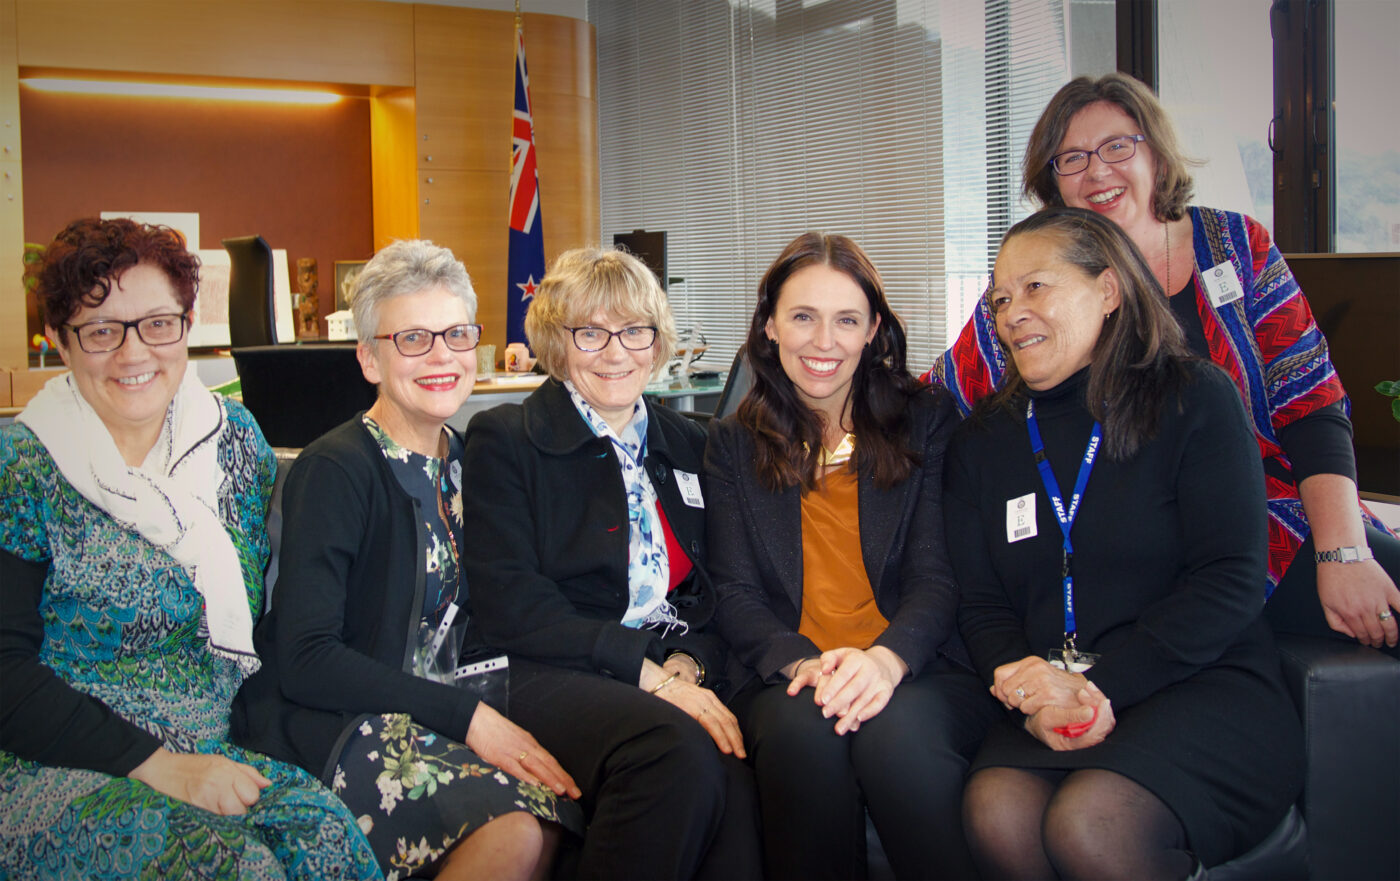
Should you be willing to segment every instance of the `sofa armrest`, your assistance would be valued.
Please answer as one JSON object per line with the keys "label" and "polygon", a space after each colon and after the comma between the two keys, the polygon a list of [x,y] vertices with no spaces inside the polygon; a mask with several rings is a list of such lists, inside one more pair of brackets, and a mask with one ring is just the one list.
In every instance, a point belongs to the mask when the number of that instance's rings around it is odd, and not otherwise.
{"label": "sofa armrest", "polygon": [[1301,807],[1307,823],[1312,877],[1322,879],[1400,878],[1400,754],[1400,661],[1373,649],[1340,640],[1279,634],[1277,640],[1284,678],[1299,711],[1305,734],[1306,768]]}

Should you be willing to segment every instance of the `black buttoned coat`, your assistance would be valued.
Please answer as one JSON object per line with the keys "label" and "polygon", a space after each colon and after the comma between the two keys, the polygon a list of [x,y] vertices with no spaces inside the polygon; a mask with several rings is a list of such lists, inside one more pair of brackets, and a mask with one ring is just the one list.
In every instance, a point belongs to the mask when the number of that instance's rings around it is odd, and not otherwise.
{"label": "black buttoned coat", "polygon": [[[812,641],[798,632],[803,589],[803,565],[800,486],[771,492],[758,481],[752,436],[733,416],[711,424],[706,461],[708,524],[711,551],[708,567],[719,598],[715,624],[739,662],[768,683],[785,681],[778,671],[792,662],[822,653]],[[946,551],[941,499],[944,452],[958,419],[950,397],[942,389],[922,391],[910,399],[911,444],[923,462],[906,481],[882,490],[867,472],[858,473],[859,528],[863,560],[878,609],[890,624],[874,643],[891,649],[916,675],[939,652],[967,666],[966,652],[956,631],[957,590]]]}
{"label": "black buttoned coat", "polygon": [[691,630],[685,635],[630,628],[620,623],[628,605],[628,510],[620,466],[611,441],[595,436],[560,383],[551,378],[519,405],[502,405],[475,415],[466,432],[464,462],[465,541],[462,561],[468,580],[472,619],[467,640],[553,665],[597,673],[636,685],[644,657],[660,663],[669,649],[691,652],[707,668],[707,685],[722,693],[725,650],[718,638],[704,632],[714,613],[715,594],[706,570],[705,510],[685,503],[676,472],[695,474],[703,496],[704,433],[690,418],[646,400],[648,426],[645,465],[674,536],[694,565],[691,575],[668,596]]}

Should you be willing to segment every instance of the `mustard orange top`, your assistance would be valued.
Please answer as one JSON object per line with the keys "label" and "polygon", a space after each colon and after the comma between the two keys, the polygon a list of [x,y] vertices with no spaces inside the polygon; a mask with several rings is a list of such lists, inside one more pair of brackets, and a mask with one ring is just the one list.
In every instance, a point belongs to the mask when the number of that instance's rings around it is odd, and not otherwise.
{"label": "mustard orange top", "polygon": [[798,632],[810,639],[823,651],[845,646],[868,648],[890,623],[878,610],[863,562],[860,540],[857,476],[844,467],[823,476],[819,489],[805,494],[801,503],[803,586],[801,616]]}

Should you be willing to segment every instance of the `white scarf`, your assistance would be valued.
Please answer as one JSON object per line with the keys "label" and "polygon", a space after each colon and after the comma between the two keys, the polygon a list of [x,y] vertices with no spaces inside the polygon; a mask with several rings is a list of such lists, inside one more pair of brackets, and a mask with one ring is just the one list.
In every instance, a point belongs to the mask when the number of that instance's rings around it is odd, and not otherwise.
{"label": "white scarf", "polygon": [[624,626],[643,629],[661,629],[663,638],[675,628],[681,636],[688,632],[688,626],[668,599],[670,573],[665,536],[658,511],[659,497],[645,468],[648,413],[640,400],[634,404],[634,416],[619,436],[588,403],[569,380],[565,385],[576,408],[597,437],[608,438],[617,452],[627,498],[629,518],[629,561],[628,570],[629,604],[621,622]]}
{"label": "white scarf", "polygon": [[29,427],[43,444],[66,480],[88,501],[171,556],[184,567],[206,602],[201,632],[207,632],[210,652],[234,661],[247,673],[255,672],[260,664],[252,644],[252,619],[240,562],[232,541],[218,515],[218,490],[225,477],[217,461],[218,437],[227,425],[221,398],[201,386],[194,371],[188,369],[168,411],[159,439],[140,467],[128,467],[101,418],[81,394],[70,373],[49,380],[16,419]]}

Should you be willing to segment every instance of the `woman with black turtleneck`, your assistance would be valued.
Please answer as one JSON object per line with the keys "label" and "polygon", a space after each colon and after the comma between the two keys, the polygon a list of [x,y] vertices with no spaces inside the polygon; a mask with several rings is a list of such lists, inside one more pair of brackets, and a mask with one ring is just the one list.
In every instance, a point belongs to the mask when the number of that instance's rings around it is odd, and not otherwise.
{"label": "woman with black turtleneck", "polygon": [[965,824],[975,858],[987,876],[1181,878],[1242,853],[1265,838],[1292,804],[1301,782],[1301,734],[1262,615],[1267,537],[1263,474],[1244,412],[1228,376],[1207,362],[1190,360],[1177,326],[1140,252],[1116,225],[1086,210],[1061,208],[1039,212],[1011,229],[1002,245],[988,297],[1001,341],[1012,357],[1007,381],[960,427],[949,448],[945,496],[948,544],[962,593],[959,622],[974,664],[1009,714],[987,737],[973,767],[964,801]]}

